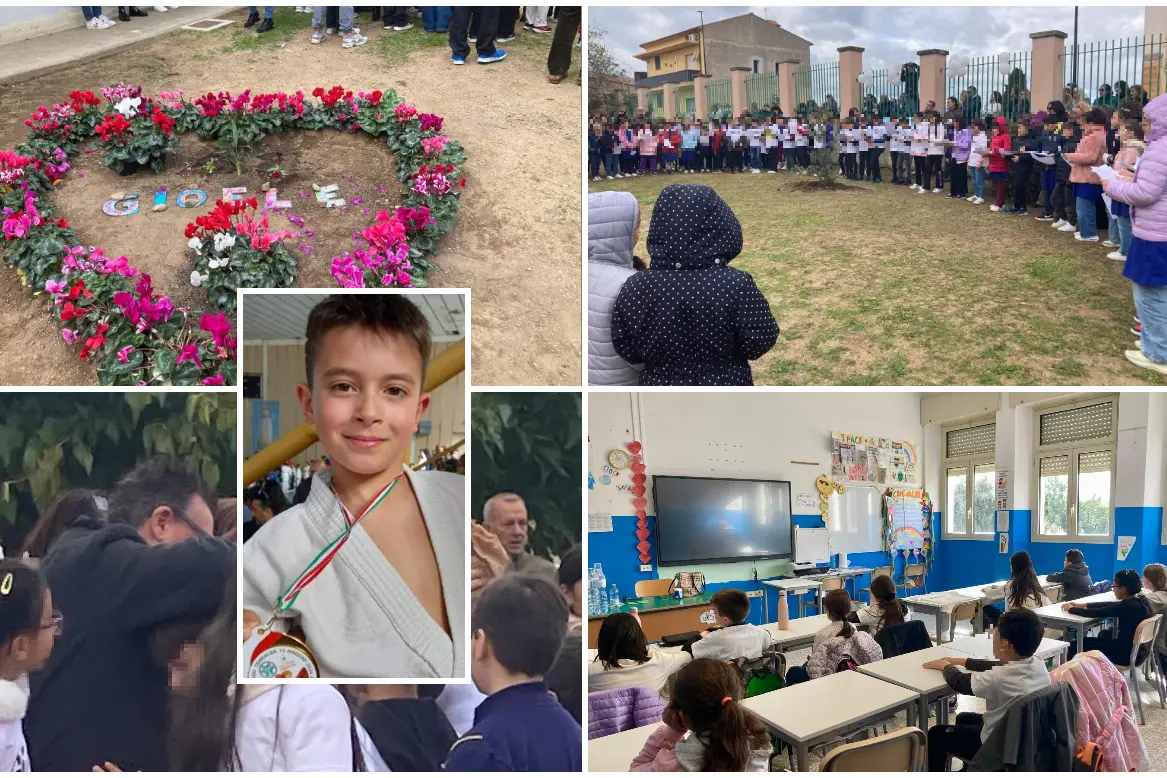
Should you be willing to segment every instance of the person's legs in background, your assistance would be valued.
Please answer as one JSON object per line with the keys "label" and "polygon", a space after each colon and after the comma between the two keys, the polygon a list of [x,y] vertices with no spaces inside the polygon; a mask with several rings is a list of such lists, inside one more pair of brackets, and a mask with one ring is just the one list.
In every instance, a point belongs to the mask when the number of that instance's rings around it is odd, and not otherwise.
{"label": "person's legs in background", "polygon": [[315,6],[313,9],[313,31],[311,43],[316,44],[323,43],[325,36],[325,27],[327,12],[327,7],[323,6]]}
{"label": "person's legs in background", "polygon": [[497,41],[501,43],[508,42],[515,38],[515,28],[519,13],[519,7],[515,6],[505,6],[499,8],[498,16]]}
{"label": "person's legs in background", "polygon": [[1076,199],[1077,199],[1073,193],[1073,183],[1067,180],[1063,185],[1066,208],[1067,213],[1066,218],[1067,222],[1077,228],[1079,223]]}
{"label": "person's legs in background", "polygon": [[974,188],[974,193],[977,199],[983,201],[984,197],[985,175],[985,169],[979,166],[974,168],[972,177]]}
{"label": "person's legs in background", "polygon": [[325,23],[327,34],[335,34],[339,27],[340,11],[339,7],[329,5],[326,9]]}
{"label": "person's legs in background", "polygon": [[[975,756],[981,745],[981,734],[984,722],[983,714],[965,712],[957,714],[954,725],[938,725],[929,728],[927,737],[928,759],[928,772],[944,772],[951,755],[968,762]],[[943,699],[940,704],[946,704]]]}
{"label": "person's legs in background", "polygon": [[1077,196],[1076,201],[1076,207],[1079,226],[1079,236],[1084,239],[1097,238],[1097,234],[1095,201]]}
{"label": "person's legs in background", "polygon": [[1006,199],[1007,179],[1003,178],[993,179],[996,196],[994,204],[999,210],[1005,205]]}
{"label": "person's legs in background", "polygon": [[1121,217],[1114,217],[1111,221],[1117,225],[1119,236],[1119,244],[1118,253],[1125,258],[1129,252],[1132,240],[1132,225],[1130,215]]}
{"label": "person's legs in background", "polygon": [[534,31],[544,33],[551,32],[548,22],[547,15],[550,7],[540,6],[526,6],[527,22],[526,28]]}
{"label": "person's legs in background", "polygon": [[91,29],[107,29],[110,25],[104,21],[101,11],[101,7],[96,7],[82,6],[81,9],[86,22],[86,26]]}
{"label": "person's legs in background", "polygon": [[617,164],[618,155],[614,153],[609,153],[604,155],[605,157],[605,163],[606,175],[609,177],[614,177],[619,171],[618,162]]}
{"label": "person's legs in background", "polygon": [[872,159],[870,166],[873,178],[873,182],[878,183],[882,183],[882,177],[880,160],[883,149],[876,148],[872,150]]}
{"label": "person's legs in background", "polygon": [[384,7],[381,16],[384,29],[394,29],[398,31],[409,29],[413,25],[408,21],[407,7]]}
{"label": "person's legs in background", "polygon": [[339,29],[342,35],[342,48],[351,48],[362,45],[368,42],[368,38],[362,35],[354,29],[354,7],[350,6],[340,6],[339,23]]}
{"label": "person's legs in background", "polygon": [[275,7],[271,6],[264,7],[264,18],[257,28],[257,33],[264,33],[273,29],[274,27],[274,17]]}
{"label": "person's legs in background", "polygon": [[[548,73],[551,78],[561,80],[566,76],[571,65],[572,49],[577,31],[582,21],[582,7],[562,7],[561,12],[561,18],[555,29],[547,61]],[[545,7],[542,12],[545,26],[547,11]]]}
{"label": "person's legs in background", "polygon": [[463,64],[470,51],[467,38],[471,15],[473,8],[468,6],[452,6],[451,15],[448,31],[448,40],[451,51],[451,59],[454,64]]}
{"label": "person's legs in background", "polygon": [[1167,365],[1167,286],[1146,286],[1134,284],[1134,298],[1137,314],[1142,326],[1142,353],[1148,359],[1160,365]]}

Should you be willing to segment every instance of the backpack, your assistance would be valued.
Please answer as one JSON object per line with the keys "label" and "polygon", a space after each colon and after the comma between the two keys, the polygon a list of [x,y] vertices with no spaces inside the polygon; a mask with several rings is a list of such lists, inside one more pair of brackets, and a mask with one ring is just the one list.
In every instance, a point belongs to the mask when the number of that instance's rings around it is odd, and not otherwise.
{"label": "backpack", "polygon": [[689,597],[696,596],[705,592],[706,586],[706,582],[703,573],[697,572],[682,572],[675,575],[670,586],[670,590],[673,591],[680,587],[683,597]]}
{"label": "backpack", "polygon": [[1100,772],[1104,770],[1103,765],[1103,754],[1101,749],[1096,743],[1088,742],[1079,750],[1075,756],[1072,771]]}
{"label": "backpack", "polygon": [[737,669],[746,692],[746,698],[783,688],[786,669],[786,656],[777,650],[768,649],[759,657],[734,659],[731,663]]}
{"label": "backpack", "polygon": [[836,672],[857,670],[859,666],[850,655],[843,655],[836,666]]}

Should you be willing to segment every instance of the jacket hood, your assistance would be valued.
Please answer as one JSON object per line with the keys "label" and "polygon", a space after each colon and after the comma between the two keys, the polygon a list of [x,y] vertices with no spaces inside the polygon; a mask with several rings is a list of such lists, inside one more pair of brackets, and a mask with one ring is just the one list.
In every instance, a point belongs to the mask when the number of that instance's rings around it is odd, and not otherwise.
{"label": "jacket hood", "polygon": [[[674,747],[674,751],[678,764],[687,772],[698,772],[702,771],[706,746],[702,741],[700,736],[694,732],[688,732],[685,737],[677,742]],[[769,768],[769,758],[772,750],[769,747],[751,750],[745,772],[767,772]]]}
{"label": "jacket hood", "polygon": [[24,718],[27,709],[29,694],[29,684],[26,674],[13,681],[5,680],[0,680],[0,721],[17,721]]}
{"label": "jacket hood", "polygon": [[654,206],[647,244],[653,267],[695,269],[725,265],[742,251],[743,240],[740,222],[726,203],[712,188],[703,185],[673,184],[662,190]]}
{"label": "jacket hood", "polygon": [[995,116],[994,120],[1002,134],[1008,134],[1008,126],[1006,121],[1004,117],[1000,116]]}
{"label": "jacket hood", "polygon": [[1148,102],[1144,109],[1144,116],[1150,120],[1151,126],[1151,133],[1145,138],[1148,143],[1160,141],[1167,137],[1167,95],[1161,95]]}
{"label": "jacket hood", "polygon": [[640,220],[640,208],[635,196],[627,192],[612,191],[588,193],[588,257],[590,262],[614,265],[631,269],[636,230]]}

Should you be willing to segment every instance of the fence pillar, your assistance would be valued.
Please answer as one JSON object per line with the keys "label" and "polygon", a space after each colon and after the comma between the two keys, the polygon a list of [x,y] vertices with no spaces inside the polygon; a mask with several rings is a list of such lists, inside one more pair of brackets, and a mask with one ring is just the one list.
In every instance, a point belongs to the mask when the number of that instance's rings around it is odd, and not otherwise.
{"label": "fence pillar", "polygon": [[637,101],[637,111],[647,114],[648,112],[648,99],[649,89],[645,87],[639,87],[636,89]]}
{"label": "fence pillar", "polygon": [[800,63],[798,59],[789,59],[778,62],[779,99],[782,112],[785,117],[794,117],[797,112],[797,102],[796,71]]}
{"label": "fence pillar", "polygon": [[947,64],[948,51],[936,49],[918,51],[920,72],[919,82],[920,96],[920,111],[924,111],[928,101],[934,101],[938,111],[943,111],[946,104],[945,79]]}
{"label": "fence pillar", "polygon": [[862,109],[862,96],[857,79],[858,74],[863,71],[863,56],[864,48],[855,46],[838,47],[838,52],[840,56],[839,67],[839,77],[840,91],[839,102],[840,116],[846,116],[851,108]]}
{"label": "fence pillar", "polygon": [[707,87],[711,80],[712,76],[708,74],[700,74],[695,76],[693,81],[695,102],[695,112],[694,117],[697,122],[706,122],[709,118],[709,111],[707,91]]}
{"label": "fence pillar", "polygon": [[1144,7],[1144,25],[1143,34],[1147,43],[1144,50],[1144,60],[1141,64],[1142,68],[1142,83],[1149,97],[1154,98],[1167,92],[1167,75],[1164,71],[1164,53],[1161,41],[1167,37],[1167,6],[1158,5],[1154,6],[1149,5]]}
{"label": "fence pillar", "polygon": [[674,121],[676,118],[676,95],[675,97],[676,84],[666,83],[662,85],[663,89],[663,118],[667,121]]}
{"label": "fence pillar", "polygon": [[1034,112],[1041,111],[1053,100],[1062,100],[1065,81],[1063,77],[1066,32],[1051,30],[1030,34],[1032,46],[1031,72],[1030,76],[1031,108]]}
{"label": "fence pillar", "polygon": [[746,77],[751,72],[749,68],[743,67],[730,67],[731,85],[731,90],[734,118],[740,117],[748,108],[746,86]]}

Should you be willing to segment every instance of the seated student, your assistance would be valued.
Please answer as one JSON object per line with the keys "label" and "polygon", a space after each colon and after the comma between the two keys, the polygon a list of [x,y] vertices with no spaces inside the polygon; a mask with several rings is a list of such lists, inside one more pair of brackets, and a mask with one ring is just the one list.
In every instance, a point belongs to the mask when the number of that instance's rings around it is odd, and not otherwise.
{"label": "seated student", "polygon": [[[1010,559],[1011,577],[1003,586],[988,586],[981,590],[987,595],[1004,597],[1006,611],[1024,608],[1033,609],[1051,604],[1040,585],[1029,554],[1023,550],[1012,555]],[[984,608],[984,621],[986,625],[995,625],[1001,613],[1000,608],[987,604]]]}
{"label": "seated student", "polygon": [[709,186],[676,184],[663,188],[653,208],[647,244],[652,263],[649,269],[628,278],[620,290],[612,313],[612,342],[617,353],[630,364],[644,364],[640,385],[753,385],[750,361],[760,358],[776,345],[779,329],[767,300],[748,273],[728,266],[741,253],[743,242],[741,224],[725,201]]}
{"label": "seated student", "polygon": [[656,646],[648,645],[640,624],[636,617],[627,613],[613,613],[604,618],[599,631],[596,659],[588,664],[588,686],[590,692],[626,687],[643,686],[659,691],[676,671],[693,658],[686,651],[666,651]]}
{"label": "seated student", "polygon": [[[931,727],[928,732],[928,771],[943,771],[950,754],[969,762],[1014,701],[1050,686],[1050,677],[1043,661],[1033,656],[1041,642],[1043,630],[1040,618],[1031,609],[1010,610],[1001,615],[997,630],[993,635],[993,653],[998,661],[969,658],[943,658],[924,663],[925,668],[943,672],[945,680],[956,693],[981,697],[987,702],[985,714],[966,712],[958,714],[954,725],[940,725]],[[962,667],[972,672],[961,672]]]}
{"label": "seated student", "polygon": [[[1146,586],[1142,595],[1146,600],[1153,614],[1162,614],[1167,621],[1167,567],[1162,564],[1154,563],[1146,566],[1143,571],[1143,580]],[[1154,645],[1155,653],[1158,656],[1162,672],[1167,673],[1167,627],[1161,626]]]}
{"label": "seated student", "polygon": [[[309,499],[262,526],[240,550],[245,631],[278,615],[276,630],[285,632],[297,621],[324,677],[391,678],[446,678],[464,675],[464,641],[459,632],[466,609],[464,477],[440,471],[415,472],[402,464],[430,397],[422,391],[431,342],[429,324],[413,302],[401,295],[333,295],[311,309],[306,332],[306,382],[296,387],[305,420],[313,422],[332,466],[315,474]],[[325,557],[310,577],[321,552],[359,519],[361,531],[352,533],[334,557]]]}
{"label": "seated student", "polygon": [[816,634],[811,654],[806,665],[788,668],[785,681],[788,685],[826,676],[836,672],[840,663],[848,657],[857,665],[883,660],[883,651],[871,635],[854,628],[849,620],[852,611],[851,600],[846,590],[840,589],[829,592],[823,599],[823,606],[830,623]]}
{"label": "seated student", "polygon": [[703,631],[701,639],[687,647],[694,658],[710,658],[728,660],[744,657],[758,657],[770,646],[772,639],[769,633],[762,627],[744,623],[750,611],[749,599],[745,592],[735,589],[724,589],[715,593],[711,601],[719,625],[719,629]]}
{"label": "seated student", "polygon": [[582,728],[549,691],[544,678],[555,662],[567,630],[568,609],[555,584],[540,575],[512,574],[492,582],[484,589],[472,612],[471,678],[478,689],[489,697],[476,708],[474,726],[452,745],[443,769],[452,772],[578,772],[582,770]]}
{"label": "seated student", "polygon": [[[1084,642],[1084,651],[1098,650],[1115,664],[1125,666],[1129,664],[1136,630],[1141,622],[1153,614],[1146,598],[1138,596],[1142,588],[1139,575],[1135,570],[1128,569],[1116,572],[1113,581],[1113,591],[1117,602],[1063,603],[1062,609],[1070,614],[1097,617],[1112,617],[1118,620],[1117,634],[1111,629],[1103,630],[1099,637],[1085,637]],[[1146,659],[1146,646],[1141,646],[1136,661],[1140,664]],[[1072,659],[1076,652],[1076,642],[1070,645],[1068,658]]]}
{"label": "seated student", "polygon": [[1065,555],[1065,564],[1062,572],[1048,575],[1046,580],[1051,583],[1060,583],[1063,587],[1062,599],[1066,601],[1088,596],[1090,595],[1092,582],[1090,576],[1088,567],[1084,562],[1083,552],[1075,548],[1067,551]]}
{"label": "seated student", "polygon": [[869,627],[873,636],[885,627],[904,623],[909,611],[907,605],[897,598],[894,584],[890,576],[882,575],[872,580],[870,590],[874,602],[866,607],[849,615],[848,620]]}
{"label": "seated student", "polygon": [[630,766],[630,771],[767,772],[772,748],[770,737],[763,722],[740,703],[745,690],[737,670],[726,662],[710,659],[696,659],[673,677],[664,693],[669,702],[662,715],[663,724],[654,731]]}

